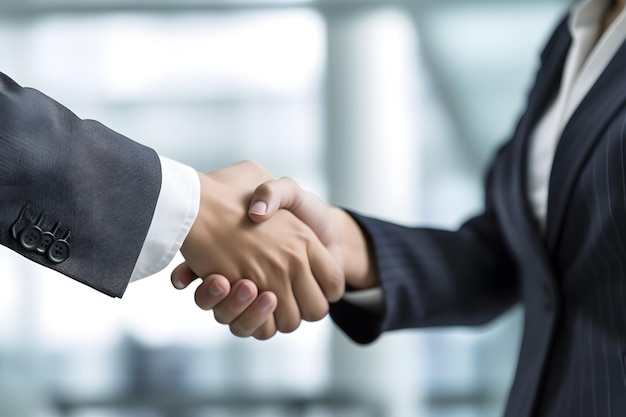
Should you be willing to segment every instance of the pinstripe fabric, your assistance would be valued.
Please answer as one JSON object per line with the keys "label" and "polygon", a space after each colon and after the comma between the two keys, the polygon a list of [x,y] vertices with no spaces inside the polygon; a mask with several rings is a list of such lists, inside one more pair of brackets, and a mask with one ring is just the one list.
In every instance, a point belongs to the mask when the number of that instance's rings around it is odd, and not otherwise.
{"label": "pinstripe fabric", "polygon": [[539,415],[560,416],[626,416],[626,383],[624,371],[624,356],[626,352],[626,236],[626,146],[625,142],[626,111],[622,111],[613,121],[597,143],[582,170],[564,216],[561,237],[552,257],[558,283],[562,296],[561,318],[554,339]]}
{"label": "pinstripe fabric", "polygon": [[396,226],[354,214],[371,240],[385,296],[386,310],[384,317],[374,317],[347,303],[339,303],[331,308],[331,314],[339,326],[358,342],[368,342],[384,331],[398,328],[480,323],[489,320],[517,301],[524,305],[525,317],[524,332],[517,370],[506,409],[506,417],[553,417],[626,416],[626,166],[626,46],[622,47],[572,116],[558,145],[551,178],[545,239],[540,236],[526,199],[525,168],[530,131],[554,95],[559,84],[566,53],[571,41],[564,19],[542,54],[542,64],[528,101],[527,110],[510,141],[500,150],[493,163],[487,185],[485,212],[453,232]]}

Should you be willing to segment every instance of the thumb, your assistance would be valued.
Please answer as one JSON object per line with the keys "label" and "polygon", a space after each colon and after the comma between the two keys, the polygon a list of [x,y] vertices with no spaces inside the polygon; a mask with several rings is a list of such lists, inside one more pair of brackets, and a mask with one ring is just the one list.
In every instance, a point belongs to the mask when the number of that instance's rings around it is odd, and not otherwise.
{"label": "thumb", "polygon": [[293,179],[286,177],[280,179],[268,181],[258,186],[252,197],[248,213],[251,220],[259,223],[269,220],[280,208],[288,210],[310,227],[324,245],[331,243],[329,212],[330,208],[317,196],[302,189]]}
{"label": "thumb", "polygon": [[171,274],[171,281],[173,286],[177,289],[181,290],[185,288],[198,278],[196,274],[190,269],[186,262],[184,262],[176,267]]}

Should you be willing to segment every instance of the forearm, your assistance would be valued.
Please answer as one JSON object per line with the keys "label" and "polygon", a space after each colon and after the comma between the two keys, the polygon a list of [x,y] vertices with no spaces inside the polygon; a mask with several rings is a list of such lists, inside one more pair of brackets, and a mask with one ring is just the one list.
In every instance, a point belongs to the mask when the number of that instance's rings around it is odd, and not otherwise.
{"label": "forearm", "polygon": [[395,329],[455,325],[477,325],[491,320],[515,303],[518,297],[516,267],[500,237],[493,219],[486,215],[476,218],[457,231],[449,231],[419,228],[410,228],[352,214],[370,241],[375,263],[384,297],[384,314],[375,314],[362,308],[343,302],[331,307],[331,313],[336,322],[352,337],[359,342],[368,342],[374,339],[382,332]]}
{"label": "forearm", "polygon": [[[154,151],[114,132],[98,122],[82,120],[60,104],[36,90],[21,87],[4,75],[0,73],[0,185],[19,188],[20,192],[8,198],[0,198],[0,243],[36,262],[51,268],[110,295],[121,296],[127,285],[149,227],[161,184],[160,160]],[[45,251],[41,252],[25,247],[14,237],[42,215],[40,229],[66,239],[69,244],[68,257],[61,262],[52,261]]]}
{"label": "forearm", "polygon": [[344,210],[337,208],[332,208],[332,215],[335,223],[340,231],[339,236],[341,236],[340,250],[347,287],[354,290],[361,290],[376,287],[380,285],[380,281],[376,269],[373,251],[370,243],[363,230],[351,215]]}

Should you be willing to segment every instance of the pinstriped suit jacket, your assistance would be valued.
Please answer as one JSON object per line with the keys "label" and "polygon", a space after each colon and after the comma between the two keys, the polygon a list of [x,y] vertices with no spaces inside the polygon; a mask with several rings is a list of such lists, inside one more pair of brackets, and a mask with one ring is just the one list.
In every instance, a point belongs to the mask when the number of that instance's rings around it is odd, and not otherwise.
{"label": "pinstriped suit jacket", "polygon": [[[153,150],[138,144],[93,121],[82,120],[58,103],[35,90],[21,87],[0,72],[0,243],[30,259],[60,272],[111,296],[121,296],[126,288],[148,231],[161,186],[161,170],[158,156]],[[50,232],[55,238],[66,241],[68,245],[60,256],[51,251],[53,245],[46,248],[29,231],[31,227],[39,228],[35,235]]]}
{"label": "pinstriped suit jacket", "polygon": [[571,39],[564,19],[542,53],[542,63],[523,115],[512,138],[496,155],[487,180],[485,212],[452,232],[420,228],[407,228],[355,215],[371,240],[385,297],[386,311],[383,317],[377,317],[343,302],[331,306],[331,316],[357,342],[368,343],[385,330],[430,326],[480,324],[492,319],[515,303],[522,302],[525,313],[523,340],[516,374],[506,409],[506,417],[557,417],[626,416],[626,45],[622,45],[614,58],[572,116],[563,133],[557,149],[550,181],[546,235],[540,236],[525,196],[525,172],[528,140],[531,129],[556,93]]}

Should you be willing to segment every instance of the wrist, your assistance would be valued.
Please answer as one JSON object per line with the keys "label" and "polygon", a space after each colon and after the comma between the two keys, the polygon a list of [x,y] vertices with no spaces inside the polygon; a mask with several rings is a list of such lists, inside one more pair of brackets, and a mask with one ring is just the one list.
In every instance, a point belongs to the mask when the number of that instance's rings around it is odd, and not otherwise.
{"label": "wrist", "polygon": [[169,264],[181,247],[198,214],[200,195],[200,185],[197,172],[193,168],[159,155],[162,177],[161,188],[149,229],[131,277],[131,282],[154,274],[164,269]]}
{"label": "wrist", "polygon": [[238,276],[241,269],[240,260],[236,255],[240,252],[242,244],[252,244],[249,235],[245,232],[253,224],[247,215],[247,210],[253,190],[261,183],[272,178],[270,174],[258,164],[246,160],[229,167],[220,169],[206,174],[198,173],[200,185],[200,197],[199,210],[195,220],[181,248],[181,252],[185,258],[189,267],[199,276],[203,277],[211,273],[218,272],[227,276]]}
{"label": "wrist", "polygon": [[375,266],[373,251],[369,240],[356,220],[345,211],[341,209],[334,209],[334,215],[337,220],[339,227],[341,239],[341,256],[343,260],[344,272],[347,286],[353,289],[367,289],[376,287],[380,285]]}
{"label": "wrist", "polygon": [[190,267],[197,276],[206,276],[209,271],[202,270],[200,261],[211,247],[211,241],[216,232],[214,225],[215,219],[224,213],[224,209],[216,207],[216,201],[214,197],[218,195],[224,195],[216,188],[220,185],[211,179],[209,174],[203,174],[198,172],[200,187],[200,192],[198,213],[183,242],[180,251]]}

